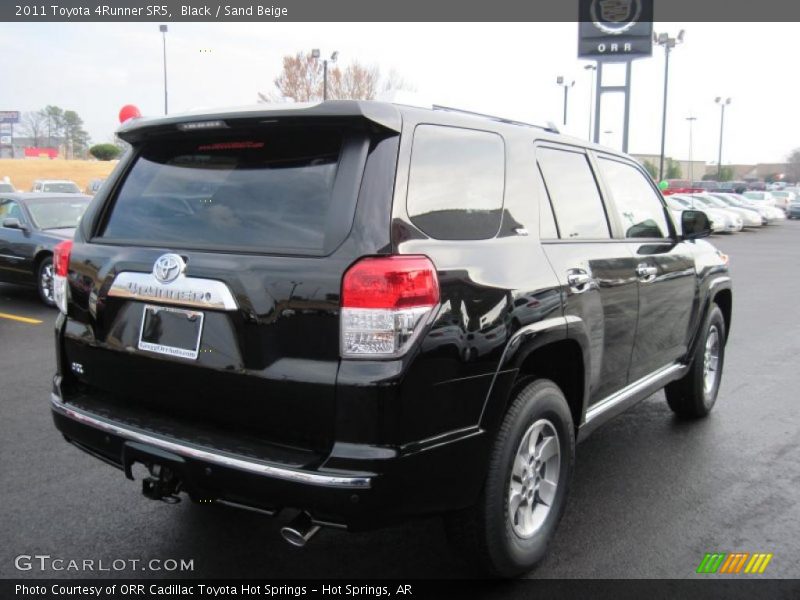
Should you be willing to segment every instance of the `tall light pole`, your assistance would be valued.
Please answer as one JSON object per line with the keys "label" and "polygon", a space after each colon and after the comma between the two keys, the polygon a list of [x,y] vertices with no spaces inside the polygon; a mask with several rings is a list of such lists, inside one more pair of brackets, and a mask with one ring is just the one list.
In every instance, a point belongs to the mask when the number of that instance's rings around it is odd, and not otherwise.
{"label": "tall light pole", "polygon": [[690,185],[693,180],[693,123],[698,119],[694,116],[690,116],[685,119],[689,124],[689,155],[688,153],[689,161],[689,175]]}
{"label": "tall light pole", "polygon": [[683,43],[685,34],[684,30],[680,30],[677,38],[672,38],[666,33],[654,34],[654,41],[665,49],[665,62],[664,85],[663,102],[661,147],[659,169],[659,181],[663,180],[663,174],[665,147],[666,121],[668,88],[669,62],[670,51],[678,44]]}
{"label": "tall light pole", "polygon": [[[327,78],[328,62],[336,63],[338,56],[338,51],[334,51],[331,55],[329,59],[323,59],[323,101],[327,100]],[[321,55],[320,49],[312,49],[312,57],[318,60]]]}
{"label": "tall light pole", "polygon": [[720,132],[719,147],[717,180],[721,180],[722,158],[723,133],[724,123],[725,107],[731,103],[731,98],[729,97],[723,100],[720,96],[715,98],[715,103],[719,104],[721,109]]}
{"label": "tall light pole", "polygon": [[564,87],[564,94],[563,117],[563,123],[566,127],[567,123],[568,96],[569,89],[576,84],[574,80],[569,83],[566,82],[563,76],[557,76],[557,85]]}
{"label": "tall light pole", "polygon": [[597,66],[593,64],[584,65],[584,69],[590,71],[591,75],[590,97],[589,100],[589,119],[588,138],[591,142],[592,136],[593,106],[594,84],[595,73],[597,69]]}
{"label": "tall light pole", "polygon": [[163,62],[164,86],[164,114],[167,115],[168,113],[168,102],[167,79],[167,71],[166,48],[166,34],[168,30],[168,26],[165,24],[159,25],[159,30],[162,34]]}

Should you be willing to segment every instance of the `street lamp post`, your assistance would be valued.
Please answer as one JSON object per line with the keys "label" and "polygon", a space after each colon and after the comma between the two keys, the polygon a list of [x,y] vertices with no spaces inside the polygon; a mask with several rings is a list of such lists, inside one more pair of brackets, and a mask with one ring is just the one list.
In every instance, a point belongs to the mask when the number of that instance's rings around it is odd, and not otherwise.
{"label": "street lamp post", "polygon": [[164,115],[168,114],[168,102],[167,79],[167,71],[166,48],[166,34],[168,30],[168,26],[165,24],[159,25],[159,30],[162,34],[163,63],[164,85]]}
{"label": "street lamp post", "polygon": [[[329,59],[323,59],[323,100],[327,100],[327,78],[328,62],[336,63],[338,56],[338,51],[334,51]],[[319,59],[321,55],[320,49],[312,49],[312,58]]]}
{"label": "street lamp post", "polygon": [[693,116],[690,116],[685,119],[689,124],[689,160],[688,158],[689,166],[689,176],[690,184],[693,180],[693,122],[697,120],[697,118]]}
{"label": "street lamp post", "polygon": [[568,99],[568,92],[571,87],[574,86],[575,82],[574,80],[569,83],[566,82],[563,76],[557,76],[557,85],[564,87],[564,94],[563,117],[563,123],[565,127],[567,125]]}
{"label": "street lamp post", "polygon": [[590,71],[591,75],[590,97],[589,100],[589,117],[588,138],[591,142],[592,136],[593,107],[594,83],[595,73],[597,69],[597,66],[593,64],[584,65],[584,69]]}
{"label": "street lamp post", "polygon": [[723,100],[720,96],[715,98],[715,103],[719,104],[721,109],[720,132],[718,162],[717,180],[721,180],[722,158],[723,133],[724,125],[724,121],[725,107],[731,103],[731,98],[729,97]]}
{"label": "street lamp post", "polygon": [[666,33],[654,34],[654,42],[665,48],[665,62],[664,85],[663,99],[662,120],[662,128],[661,145],[659,169],[659,180],[663,180],[663,174],[665,147],[666,121],[668,89],[669,62],[670,52],[678,44],[683,43],[685,34],[684,30],[680,30],[677,38],[672,38]]}

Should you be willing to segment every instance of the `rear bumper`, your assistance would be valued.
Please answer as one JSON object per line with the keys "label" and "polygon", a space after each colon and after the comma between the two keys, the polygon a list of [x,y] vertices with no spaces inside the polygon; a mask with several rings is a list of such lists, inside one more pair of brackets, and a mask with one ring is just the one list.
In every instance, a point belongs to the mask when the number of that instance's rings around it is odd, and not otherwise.
{"label": "rear bumper", "polygon": [[[188,443],[127,425],[73,406],[63,400],[57,377],[51,399],[52,415],[57,428],[69,442],[93,456],[122,470],[131,462],[142,462],[142,451],[158,465],[163,456],[173,456],[183,488],[194,501],[213,501],[272,514],[286,508],[307,510],[318,523],[354,530],[370,529],[397,522],[411,516],[444,512],[469,505],[478,494],[483,481],[486,434],[481,430],[458,432],[424,448],[411,451],[355,444],[336,444],[327,459],[312,468],[299,469]],[[473,464],[474,469],[467,473],[453,468],[453,464]],[[129,458],[135,451],[137,459]]]}

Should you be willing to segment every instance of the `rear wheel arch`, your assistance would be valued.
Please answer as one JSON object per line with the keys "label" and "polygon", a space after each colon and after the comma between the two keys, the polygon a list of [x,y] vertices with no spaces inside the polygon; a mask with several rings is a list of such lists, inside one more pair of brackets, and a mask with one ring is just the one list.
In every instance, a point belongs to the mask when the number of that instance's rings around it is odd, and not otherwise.
{"label": "rear wheel arch", "polygon": [[712,302],[718,306],[722,312],[725,324],[725,338],[729,337],[732,314],[732,291],[726,288],[718,291],[713,297]]}
{"label": "rear wheel arch", "polygon": [[39,267],[42,261],[49,257],[52,258],[53,254],[52,250],[46,249],[41,249],[34,255],[34,268],[33,273],[35,277],[38,272]]}
{"label": "rear wheel arch", "polygon": [[560,388],[566,399],[576,428],[581,424],[584,410],[587,378],[583,350],[579,342],[570,337],[535,347],[526,352],[519,364],[517,376],[507,402],[506,411],[517,393],[529,383],[538,379],[548,379]]}

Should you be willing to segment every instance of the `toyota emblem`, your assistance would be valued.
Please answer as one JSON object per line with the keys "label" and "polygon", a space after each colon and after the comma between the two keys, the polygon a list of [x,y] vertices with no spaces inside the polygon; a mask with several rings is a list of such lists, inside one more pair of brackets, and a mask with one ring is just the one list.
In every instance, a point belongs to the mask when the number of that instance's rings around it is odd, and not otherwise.
{"label": "toyota emblem", "polygon": [[172,253],[165,254],[158,258],[154,264],[153,273],[156,279],[162,283],[170,283],[176,279],[182,274],[186,266],[185,262],[181,256]]}

